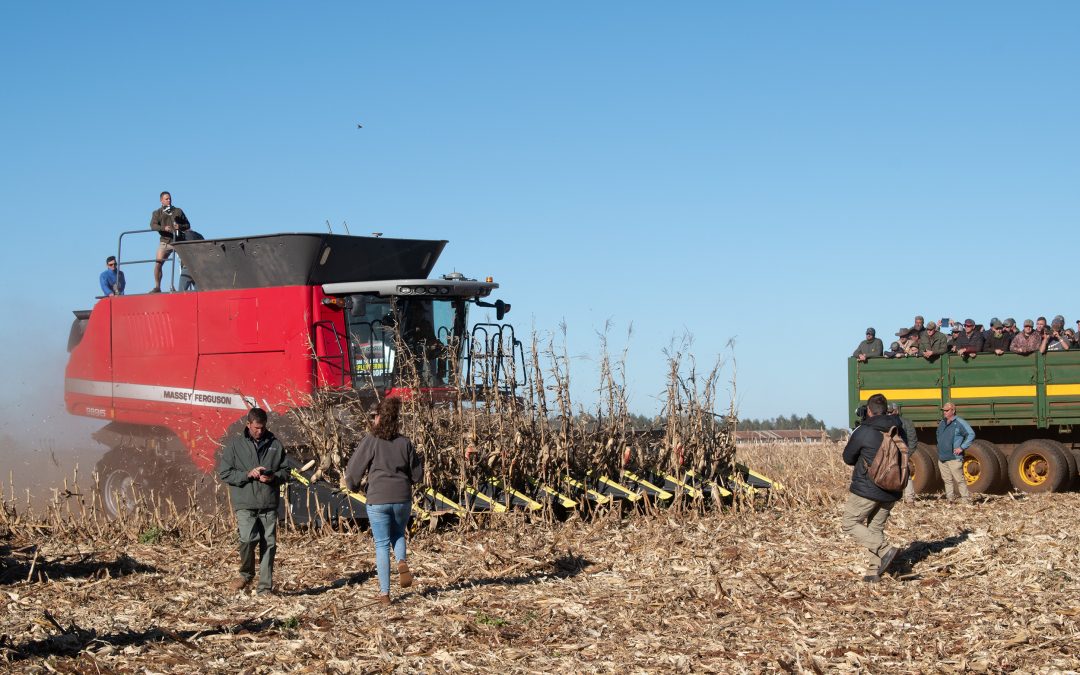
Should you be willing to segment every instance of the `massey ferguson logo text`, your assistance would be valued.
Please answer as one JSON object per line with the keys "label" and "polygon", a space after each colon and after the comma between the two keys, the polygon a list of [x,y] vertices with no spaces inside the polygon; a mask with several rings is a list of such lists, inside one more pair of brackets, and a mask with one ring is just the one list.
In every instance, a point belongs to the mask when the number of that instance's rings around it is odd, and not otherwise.
{"label": "massey ferguson logo text", "polygon": [[166,399],[193,403],[196,404],[204,404],[229,406],[233,406],[233,397],[229,395],[215,394],[195,393],[188,391],[165,389],[162,395]]}

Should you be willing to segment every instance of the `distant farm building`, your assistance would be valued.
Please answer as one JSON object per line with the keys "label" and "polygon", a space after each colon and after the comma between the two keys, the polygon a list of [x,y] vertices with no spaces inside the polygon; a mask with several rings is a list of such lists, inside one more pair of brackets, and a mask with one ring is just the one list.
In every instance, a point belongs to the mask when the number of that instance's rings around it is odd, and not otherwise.
{"label": "distant farm building", "polygon": [[802,443],[825,442],[831,440],[824,429],[798,429],[796,430],[740,430],[736,432],[736,443]]}

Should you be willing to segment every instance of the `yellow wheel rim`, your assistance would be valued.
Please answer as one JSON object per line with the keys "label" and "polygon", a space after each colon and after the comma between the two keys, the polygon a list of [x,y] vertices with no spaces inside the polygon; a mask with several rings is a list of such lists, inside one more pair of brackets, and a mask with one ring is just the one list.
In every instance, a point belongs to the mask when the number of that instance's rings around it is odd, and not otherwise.
{"label": "yellow wheel rim", "polygon": [[1026,484],[1035,487],[1042,485],[1047,480],[1049,471],[1047,463],[1041,455],[1034,453],[1029,453],[1022,457],[1019,464],[1019,472],[1021,480]]}
{"label": "yellow wheel rim", "polygon": [[978,478],[981,472],[981,467],[980,463],[977,459],[969,457],[965,457],[963,461],[963,471],[965,482],[969,485],[974,484]]}

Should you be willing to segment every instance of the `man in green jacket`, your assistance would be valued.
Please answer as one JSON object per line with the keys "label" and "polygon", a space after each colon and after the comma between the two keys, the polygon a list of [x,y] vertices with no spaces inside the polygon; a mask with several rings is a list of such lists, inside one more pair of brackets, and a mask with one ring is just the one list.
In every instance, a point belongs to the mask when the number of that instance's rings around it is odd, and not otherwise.
{"label": "man in green jacket", "polygon": [[254,577],[256,544],[261,550],[258,593],[270,593],[273,589],[272,575],[275,554],[279,501],[279,487],[288,480],[289,470],[286,466],[284,447],[267,428],[267,415],[261,408],[252,408],[247,414],[245,431],[230,440],[221,453],[218,468],[220,480],[230,486],[230,494],[238,525],[240,562],[239,577],[229,583],[230,590],[241,591]]}

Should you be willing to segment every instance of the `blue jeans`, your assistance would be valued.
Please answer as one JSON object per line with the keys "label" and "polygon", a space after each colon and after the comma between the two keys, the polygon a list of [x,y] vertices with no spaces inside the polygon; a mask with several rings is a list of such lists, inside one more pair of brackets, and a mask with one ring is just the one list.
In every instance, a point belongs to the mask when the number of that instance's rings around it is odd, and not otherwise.
{"label": "blue jeans", "polygon": [[405,529],[411,513],[411,503],[394,503],[392,504],[367,504],[366,509],[374,541],[376,556],[376,566],[381,594],[388,594],[390,589],[390,569],[389,550],[392,543],[395,558],[399,562],[406,561],[406,550]]}

